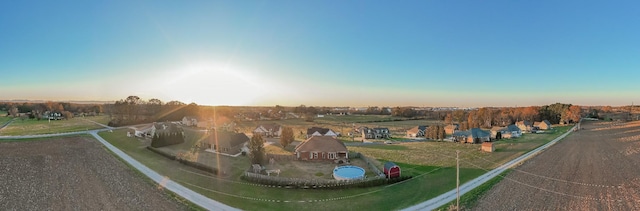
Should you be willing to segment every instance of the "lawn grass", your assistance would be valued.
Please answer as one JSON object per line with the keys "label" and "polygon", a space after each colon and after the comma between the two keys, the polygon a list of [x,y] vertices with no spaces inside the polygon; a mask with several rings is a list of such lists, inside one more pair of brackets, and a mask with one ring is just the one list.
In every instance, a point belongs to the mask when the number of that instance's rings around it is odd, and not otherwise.
{"label": "lawn grass", "polygon": [[46,120],[26,119],[18,119],[14,121],[4,129],[0,130],[0,135],[26,135],[49,134],[69,132],[84,131],[104,128],[101,126],[96,124],[89,121],[83,120],[82,117],[80,117],[64,120],[55,120],[50,121]]}
{"label": "lawn grass", "polygon": [[0,116],[0,126],[4,125],[4,124],[12,119],[13,119],[13,117],[5,116]]}
{"label": "lawn grass", "polygon": [[94,121],[102,124],[107,125],[111,119],[110,118],[108,115],[100,115],[98,116],[94,116],[78,117],[75,118],[83,118],[85,119]]}
{"label": "lawn grass", "polygon": [[[392,185],[368,188],[356,188],[340,190],[287,189],[265,187],[245,182],[239,178],[249,166],[249,160],[245,155],[225,161],[232,162],[233,167],[226,175],[215,176],[204,173],[163,157],[144,148],[145,144],[135,138],[126,137],[126,130],[116,130],[112,132],[103,132],[99,134],[112,144],[150,168],[195,191],[220,202],[245,210],[362,210],[395,210],[410,206],[429,199],[455,188],[455,150],[461,150],[461,183],[469,181],[508,160],[508,158],[523,154],[527,151],[551,140],[561,134],[562,128],[554,133],[546,134],[527,134],[518,141],[505,141],[501,144],[496,144],[498,149],[503,149],[502,152],[484,153],[479,151],[480,145],[463,144],[444,142],[417,142],[389,145],[378,145],[362,147],[348,147],[353,151],[360,152],[371,158],[383,161],[389,160],[394,162],[402,168],[403,175],[412,175],[412,179]],[[215,162],[223,162],[223,158]]]}
{"label": "lawn grass", "polygon": [[[485,193],[492,189],[493,185],[494,186],[504,179],[504,177],[508,175],[512,170],[508,169],[474,189],[461,196],[460,197],[460,207],[463,209],[469,209],[475,206]],[[455,207],[456,201],[451,202],[446,204],[438,208],[437,210],[447,210],[453,205]]]}

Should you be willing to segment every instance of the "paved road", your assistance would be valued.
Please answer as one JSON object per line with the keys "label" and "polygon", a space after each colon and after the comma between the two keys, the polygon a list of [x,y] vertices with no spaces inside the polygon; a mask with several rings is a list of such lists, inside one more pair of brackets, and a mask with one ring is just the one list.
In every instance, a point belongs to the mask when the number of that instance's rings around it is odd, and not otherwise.
{"label": "paved road", "polygon": [[115,154],[148,177],[165,188],[201,207],[210,210],[240,210],[224,204],[206,197],[187,188],[163,176],[152,170],[126,154],[114,146],[109,143],[97,134],[98,132],[110,130],[115,128],[106,126],[109,128],[86,131],[52,134],[16,136],[0,136],[0,139],[20,139],[39,138],[63,136],[74,135],[89,134],[91,135],[106,147]]}
{"label": "paved road", "polygon": [[[538,154],[553,145],[557,142],[565,137],[573,131],[573,128],[564,134],[555,139],[550,142],[531,151],[488,172],[460,186],[460,194],[461,196],[495,177],[506,170]],[[408,208],[403,209],[404,211],[423,210],[433,210],[438,208],[452,201],[456,200],[457,196],[456,193],[456,189],[454,189],[441,195]]]}

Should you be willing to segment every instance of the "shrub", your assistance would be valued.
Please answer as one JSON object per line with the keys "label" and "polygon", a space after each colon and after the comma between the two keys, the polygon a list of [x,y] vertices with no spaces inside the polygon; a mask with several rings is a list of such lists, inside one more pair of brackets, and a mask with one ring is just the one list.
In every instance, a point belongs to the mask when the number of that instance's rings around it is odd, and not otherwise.
{"label": "shrub", "polygon": [[177,159],[178,161],[179,162],[185,165],[190,166],[203,171],[215,174],[219,173],[217,172],[219,171],[215,168],[202,164],[197,162],[193,162],[188,160],[182,159]]}
{"label": "shrub", "polygon": [[176,156],[157,149],[150,146],[147,146],[146,148],[151,151],[156,153],[160,155],[170,159],[172,160],[176,160]]}

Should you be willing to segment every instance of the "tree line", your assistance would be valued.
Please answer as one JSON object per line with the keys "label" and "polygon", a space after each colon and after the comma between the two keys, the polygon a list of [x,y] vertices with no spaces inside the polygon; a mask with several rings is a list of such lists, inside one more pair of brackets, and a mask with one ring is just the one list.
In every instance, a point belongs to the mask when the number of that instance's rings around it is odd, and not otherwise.
{"label": "tree line", "polygon": [[197,116],[199,113],[199,106],[194,103],[188,104],[178,101],[170,101],[165,103],[158,99],[150,99],[146,101],[137,96],[128,96],[127,98],[116,101],[115,103],[109,106],[109,114],[111,117],[110,126],[117,126],[137,124],[153,122],[174,121],[179,121],[186,116]]}
{"label": "tree line", "polygon": [[103,113],[103,105],[97,104],[83,104],[63,102],[58,102],[48,101],[43,103],[25,102],[20,103],[12,102],[0,102],[0,111],[6,111],[6,116],[17,117],[23,114],[27,118],[37,119],[38,120],[43,119],[43,115],[47,113],[60,113],[64,118],[69,119],[74,117],[74,115],[87,115],[91,116],[95,115],[99,115]]}
{"label": "tree line", "polygon": [[457,110],[446,113],[443,119],[446,125],[455,123],[459,124],[461,130],[466,130],[472,128],[490,128],[494,126],[505,126],[516,123],[518,121],[529,121],[533,122],[547,120],[554,124],[578,122],[582,116],[583,110],[580,106],[568,104],[556,103],[550,105],[540,106],[497,108],[488,108],[486,107],[471,111]]}

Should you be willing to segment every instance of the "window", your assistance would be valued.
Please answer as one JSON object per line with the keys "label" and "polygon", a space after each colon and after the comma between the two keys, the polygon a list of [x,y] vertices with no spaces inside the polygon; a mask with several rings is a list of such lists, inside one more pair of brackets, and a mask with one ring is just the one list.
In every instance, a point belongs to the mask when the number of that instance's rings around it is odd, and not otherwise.
{"label": "window", "polygon": [[312,156],[311,158],[316,159],[318,158],[318,152],[314,152],[313,151]]}

